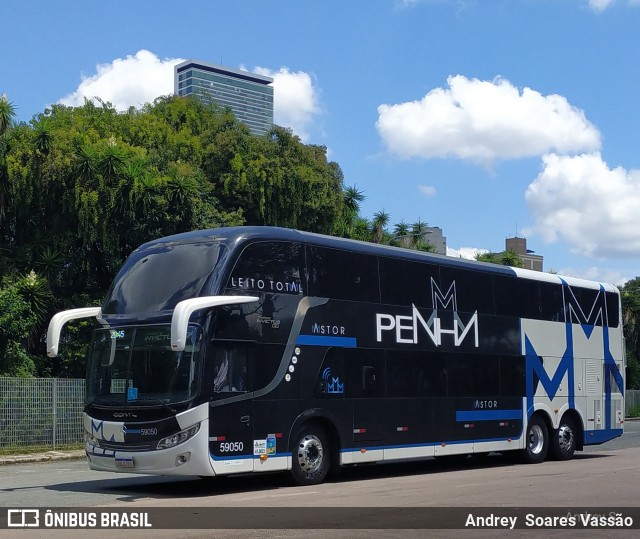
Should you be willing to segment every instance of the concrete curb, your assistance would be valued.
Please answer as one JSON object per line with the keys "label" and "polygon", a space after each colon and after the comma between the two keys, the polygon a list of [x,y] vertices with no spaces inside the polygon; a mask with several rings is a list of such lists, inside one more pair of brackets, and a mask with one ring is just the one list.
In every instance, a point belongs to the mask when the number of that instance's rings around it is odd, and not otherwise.
{"label": "concrete curb", "polygon": [[38,453],[17,455],[0,455],[0,465],[5,465],[23,463],[28,463],[52,461],[82,459],[86,455],[84,450],[70,450],[68,451],[50,451]]}

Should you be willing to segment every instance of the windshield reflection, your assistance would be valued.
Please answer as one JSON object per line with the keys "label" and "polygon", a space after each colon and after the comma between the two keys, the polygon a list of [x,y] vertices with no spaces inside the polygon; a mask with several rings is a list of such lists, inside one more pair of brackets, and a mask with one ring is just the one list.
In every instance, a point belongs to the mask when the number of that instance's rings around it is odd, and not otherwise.
{"label": "windshield reflection", "polygon": [[191,400],[199,391],[199,380],[201,331],[195,326],[189,326],[185,350],[181,352],[172,351],[170,345],[170,326],[166,325],[119,328],[108,330],[97,330],[94,335],[87,373],[87,403],[135,406],[165,405]]}

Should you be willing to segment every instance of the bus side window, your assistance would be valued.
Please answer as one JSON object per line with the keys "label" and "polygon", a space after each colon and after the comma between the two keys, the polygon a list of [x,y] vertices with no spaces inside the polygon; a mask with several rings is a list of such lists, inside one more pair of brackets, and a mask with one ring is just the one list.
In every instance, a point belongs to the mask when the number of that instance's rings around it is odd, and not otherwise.
{"label": "bus side window", "polygon": [[235,393],[247,391],[247,352],[246,348],[238,347],[220,347],[215,351],[213,390],[213,394],[234,392]]}

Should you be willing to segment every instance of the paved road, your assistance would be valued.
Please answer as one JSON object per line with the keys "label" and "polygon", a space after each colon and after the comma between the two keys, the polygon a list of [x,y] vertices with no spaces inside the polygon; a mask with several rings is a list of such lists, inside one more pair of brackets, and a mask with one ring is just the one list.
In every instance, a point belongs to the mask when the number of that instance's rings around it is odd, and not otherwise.
{"label": "paved road", "polygon": [[[508,507],[600,506],[619,507],[640,505],[640,423],[630,424],[624,439],[577,454],[570,462],[548,462],[538,465],[513,464],[498,456],[491,456],[483,461],[468,459],[462,462],[429,461],[345,469],[339,477],[321,485],[309,487],[291,487],[283,475],[220,478],[209,481],[192,478],[172,478],[107,474],[88,470],[83,461],[73,461],[0,466],[0,506],[26,507],[125,506],[131,510],[144,507],[326,507],[356,506],[371,507],[451,506]],[[216,537],[305,537],[346,536],[346,532],[300,532],[293,529],[267,532],[216,532]],[[173,530],[135,531],[136,537],[210,537],[208,532],[193,530],[189,533]],[[73,537],[101,537],[95,530],[72,532]],[[66,538],[70,532],[46,531],[47,539]],[[130,537],[132,532],[113,532],[106,537]],[[527,537],[530,531],[513,531],[509,537]],[[607,532],[604,537],[628,536],[625,532]],[[406,532],[386,532],[386,536],[408,537]],[[369,537],[357,530],[347,533],[352,537]],[[18,537],[38,537],[37,532],[26,532]],[[0,532],[0,537],[17,537],[14,533]],[[574,532],[566,537],[580,537],[580,532]],[[583,537],[594,537],[593,532],[585,533]],[[621,446],[636,445],[623,449],[615,449]],[[450,538],[450,532],[440,536]]]}

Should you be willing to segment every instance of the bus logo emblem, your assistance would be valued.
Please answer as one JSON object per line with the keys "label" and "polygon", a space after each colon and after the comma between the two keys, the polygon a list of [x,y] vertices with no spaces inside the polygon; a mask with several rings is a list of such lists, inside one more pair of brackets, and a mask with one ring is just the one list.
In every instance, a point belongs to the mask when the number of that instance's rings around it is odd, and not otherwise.
{"label": "bus logo emblem", "polygon": [[340,376],[333,376],[332,377],[330,367],[327,367],[323,372],[322,378],[326,383],[327,393],[336,394],[344,394],[344,383],[340,382]]}

